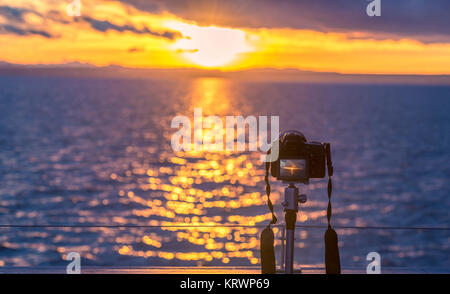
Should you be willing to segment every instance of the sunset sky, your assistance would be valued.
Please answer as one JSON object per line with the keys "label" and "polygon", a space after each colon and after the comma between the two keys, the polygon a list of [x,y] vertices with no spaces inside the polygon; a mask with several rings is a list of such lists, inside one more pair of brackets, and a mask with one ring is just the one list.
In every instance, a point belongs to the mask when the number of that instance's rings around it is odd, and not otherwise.
{"label": "sunset sky", "polygon": [[292,68],[317,71],[330,71],[344,73],[435,74],[450,74],[450,1],[440,0],[427,1],[415,0],[382,1],[382,15],[378,17],[367,17],[366,7],[369,2],[364,0],[321,1],[277,1],[263,0],[229,1],[202,0],[192,1],[173,0],[169,1],[147,0],[97,1],[81,0],[81,16],[75,17],[68,16],[66,10],[69,1],[55,0],[0,0],[0,61],[19,64],[56,64],[74,62],[86,63],[98,66],[117,65],[142,68],[202,68],[228,70],[255,68]]}

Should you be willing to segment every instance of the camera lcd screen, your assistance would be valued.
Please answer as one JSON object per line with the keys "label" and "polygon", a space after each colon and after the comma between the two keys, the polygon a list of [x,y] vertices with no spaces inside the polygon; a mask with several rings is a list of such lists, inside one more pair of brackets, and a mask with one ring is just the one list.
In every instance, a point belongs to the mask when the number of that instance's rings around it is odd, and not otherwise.
{"label": "camera lcd screen", "polygon": [[287,160],[280,160],[280,177],[282,180],[291,181],[295,181],[307,179],[307,173],[306,160],[304,159],[291,159]]}

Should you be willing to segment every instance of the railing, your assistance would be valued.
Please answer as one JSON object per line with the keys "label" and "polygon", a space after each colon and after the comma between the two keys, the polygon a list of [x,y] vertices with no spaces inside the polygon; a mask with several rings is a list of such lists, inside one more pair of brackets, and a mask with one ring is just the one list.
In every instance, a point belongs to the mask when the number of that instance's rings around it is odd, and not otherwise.
{"label": "railing", "polygon": [[[177,227],[184,228],[219,227],[240,228],[244,228],[248,227],[253,228],[264,228],[268,225],[247,225],[229,224],[207,225],[124,225],[116,224],[112,225],[90,224],[85,225],[57,224],[28,225],[0,224],[0,228],[73,228],[111,228],[154,228]],[[429,230],[450,231],[450,227],[430,227],[408,226],[345,226],[333,225],[333,228],[338,229],[373,229],[378,230],[382,229],[387,230]],[[298,225],[297,223],[296,228],[326,229],[327,225]],[[272,227],[283,227],[285,224],[279,224],[277,225],[272,225]]]}

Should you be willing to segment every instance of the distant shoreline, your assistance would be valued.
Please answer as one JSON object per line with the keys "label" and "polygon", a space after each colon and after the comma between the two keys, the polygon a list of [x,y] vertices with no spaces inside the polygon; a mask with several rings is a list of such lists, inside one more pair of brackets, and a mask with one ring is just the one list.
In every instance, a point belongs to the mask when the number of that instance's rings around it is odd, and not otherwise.
{"label": "distant shoreline", "polygon": [[0,76],[31,76],[54,77],[93,78],[114,78],[137,79],[181,79],[204,78],[213,78],[236,79],[240,81],[265,82],[313,83],[360,84],[384,84],[429,85],[435,85],[450,86],[450,75],[404,75],[362,74],[344,74],[329,72],[323,72],[305,71],[294,69],[254,69],[235,71],[227,71],[196,69],[144,69],[126,68],[118,66],[98,67],[89,66],[57,65],[53,66],[49,65],[30,66],[9,64],[0,67]]}

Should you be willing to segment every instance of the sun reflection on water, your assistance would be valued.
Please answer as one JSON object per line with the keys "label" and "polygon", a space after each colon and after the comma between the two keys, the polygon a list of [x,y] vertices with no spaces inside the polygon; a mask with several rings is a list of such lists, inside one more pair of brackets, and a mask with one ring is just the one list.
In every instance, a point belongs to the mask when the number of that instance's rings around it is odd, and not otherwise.
{"label": "sun reflection on water", "polygon": [[[141,207],[132,209],[133,216],[147,219],[149,224],[162,227],[162,231],[173,232],[177,243],[196,245],[197,251],[191,252],[177,252],[165,246],[161,236],[155,235],[142,237],[142,242],[151,248],[144,250],[132,242],[118,245],[116,249],[119,254],[142,257],[154,257],[170,260],[184,260],[211,262],[216,259],[225,264],[232,258],[243,258],[253,265],[259,262],[254,252],[259,248],[258,233],[260,229],[252,227],[220,227],[224,224],[250,226],[263,223],[271,219],[271,215],[264,207],[266,203],[265,196],[260,193],[264,175],[259,163],[259,154],[246,152],[214,151],[193,151],[171,152],[167,151],[159,154],[159,165],[145,167],[134,164],[131,174],[124,173],[126,177],[138,176],[138,189],[144,196],[135,191],[119,190],[120,202],[125,205],[137,204]],[[233,107],[232,95],[229,91],[227,80],[208,78],[196,80],[187,99],[190,104],[188,108],[192,113],[194,108],[202,108],[203,116],[214,115],[222,117],[236,113]],[[246,216],[240,213],[240,209],[251,209],[251,216]],[[110,180],[121,181],[121,176],[111,173]],[[271,198],[276,202],[280,195],[278,191],[274,191]],[[203,132],[203,137],[208,136],[208,132]]]}
{"label": "sun reflection on water", "polygon": [[[207,262],[219,258],[224,264],[231,258],[246,258],[253,264],[259,262],[252,251],[258,249],[259,244],[257,238],[258,228],[250,228],[220,227],[221,223],[250,226],[269,220],[272,216],[262,208],[255,216],[244,216],[239,214],[239,209],[256,207],[265,205],[264,195],[252,188],[263,180],[263,171],[254,168],[254,163],[258,158],[250,154],[230,155],[206,152],[201,154],[197,152],[178,152],[160,162],[168,165],[143,170],[139,167],[134,169],[133,174],[144,176],[144,180],[140,181],[139,189],[143,194],[156,196],[157,198],[142,197],[135,192],[123,190],[119,191],[120,202],[126,205],[133,203],[139,204],[141,208],[132,209],[133,215],[148,219],[150,224],[163,226],[162,231],[176,232],[177,242],[186,242],[201,247],[206,252],[173,253],[169,250],[158,250],[163,246],[160,236],[144,236],[142,240],[145,244],[155,248],[151,250],[136,250],[132,244],[118,246],[118,254],[147,257],[157,257],[169,260],[175,259],[184,260],[202,260]],[[275,201],[279,197],[279,193],[275,191],[272,196]],[[115,175],[112,179],[120,180],[119,176]],[[205,226],[203,227],[186,227],[188,226]],[[226,251],[219,254],[219,250]]]}

